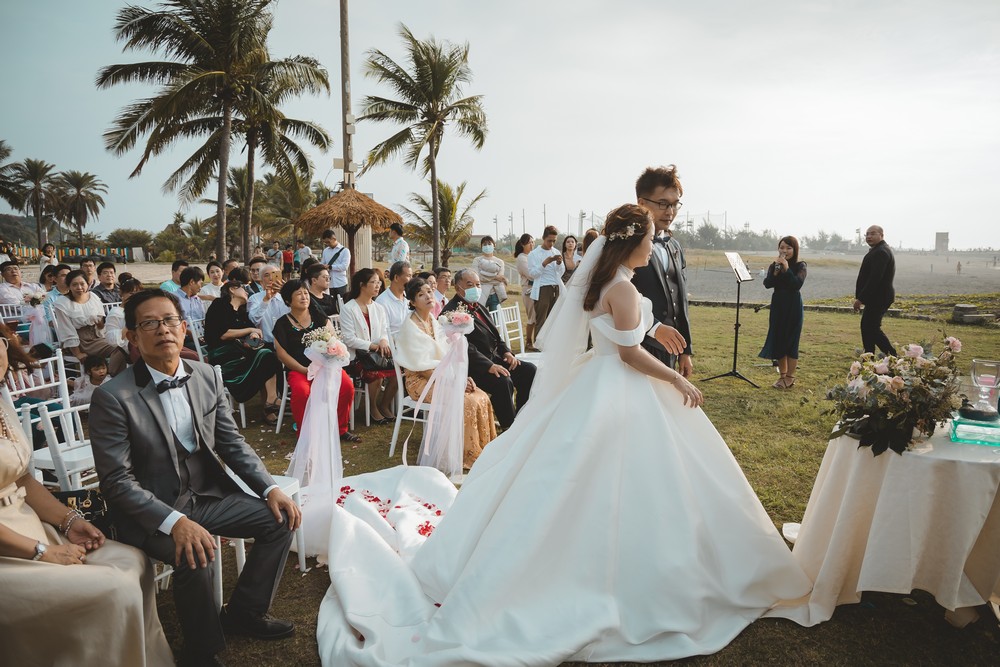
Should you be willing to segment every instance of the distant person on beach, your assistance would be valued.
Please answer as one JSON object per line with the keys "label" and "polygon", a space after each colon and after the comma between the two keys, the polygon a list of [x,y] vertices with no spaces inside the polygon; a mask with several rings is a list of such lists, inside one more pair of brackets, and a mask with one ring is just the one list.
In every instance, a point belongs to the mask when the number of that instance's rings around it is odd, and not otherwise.
{"label": "distant person on beach", "polygon": [[956,265],[956,271],[957,275],[961,275],[962,268],[962,264],[959,260]]}
{"label": "distant person on beach", "polygon": [[778,389],[790,389],[795,383],[795,375],[798,359],[798,348],[803,322],[803,305],[800,290],[807,276],[806,262],[799,261],[799,241],[793,236],[786,236],[779,241],[778,257],[766,270],[763,284],[765,288],[773,288],[770,311],[768,333],[759,357],[778,361],[780,379],[772,385]]}
{"label": "distant person on beach", "polygon": [[865,239],[870,248],[862,263],[856,283],[856,297],[853,305],[855,311],[863,310],[861,320],[862,341],[865,352],[873,353],[877,346],[884,354],[895,356],[896,351],[881,327],[882,319],[894,300],[895,295],[893,284],[895,269],[894,257],[889,245],[885,242],[883,229],[879,226],[873,225],[867,229]]}

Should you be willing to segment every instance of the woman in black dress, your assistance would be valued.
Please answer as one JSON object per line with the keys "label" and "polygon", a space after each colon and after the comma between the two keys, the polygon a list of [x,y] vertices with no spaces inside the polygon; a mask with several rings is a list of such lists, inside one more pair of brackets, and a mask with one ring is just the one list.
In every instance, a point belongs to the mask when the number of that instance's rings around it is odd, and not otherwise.
{"label": "woman in black dress", "polygon": [[314,263],[303,271],[303,281],[309,292],[311,299],[312,307],[327,317],[339,314],[339,308],[336,298],[328,293],[330,286],[330,274],[327,266],[320,263]]}
{"label": "woman in black dress", "polygon": [[247,297],[246,288],[238,281],[229,281],[221,286],[219,298],[212,302],[205,316],[204,333],[209,362],[221,367],[224,384],[237,402],[246,402],[263,388],[264,394],[264,422],[271,425],[277,423],[278,401],[276,378],[281,366],[273,350],[263,344],[262,332],[250,320],[246,309]]}
{"label": "woman in black dress", "polygon": [[773,386],[779,389],[789,389],[794,385],[798,356],[798,350],[803,321],[803,305],[800,290],[807,276],[806,263],[799,261],[799,242],[794,236],[786,236],[779,241],[778,258],[770,265],[763,283],[765,288],[773,288],[768,333],[760,357],[777,361],[781,376]]}

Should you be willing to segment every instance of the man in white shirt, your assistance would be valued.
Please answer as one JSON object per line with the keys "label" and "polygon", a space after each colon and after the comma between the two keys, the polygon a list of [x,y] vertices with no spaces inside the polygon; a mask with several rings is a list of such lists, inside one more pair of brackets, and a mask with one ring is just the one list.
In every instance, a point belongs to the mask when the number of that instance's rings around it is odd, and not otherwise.
{"label": "man in white shirt", "polygon": [[531,298],[535,301],[535,323],[536,331],[540,331],[558,296],[561,288],[561,277],[565,271],[561,251],[554,246],[558,236],[558,230],[553,226],[546,226],[543,232],[542,241],[528,256],[528,272],[533,282],[531,294]]}
{"label": "man in white shirt", "polygon": [[3,282],[0,286],[0,303],[21,305],[25,303],[25,298],[38,293],[45,294],[45,289],[37,283],[30,283],[22,282],[20,266],[12,260],[0,264],[0,274],[3,278]]}
{"label": "man in white shirt", "polygon": [[351,260],[351,253],[346,247],[339,243],[333,230],[328,229],[324,232],[322,237],[327,246],[323,251],[321,262],[329,267],[330,277],[330,286],[329,293],[334,296],[339,295],[343,297],[347,294],[349,285],[348,272]]}
{"label": "man in white shirt", "polygon": [[252,322],[261,329],[264,341],[273,346],[274,340],[273,331],[274,323],[290,311],[280,295],[280,290],[282,283],[280,279],[281,268],[266,264],[261,270],[261,291],[250,296],[247,304],[248,314]]}
{"label": "man in white shirt", "polygon": [[303,239],[298,239],[296,243],[297,247],[295,255],[296,270],[300,269],[302,263],[308,258],[312,257],[312,249],[305,245]]}
{"label": "man in white shirt", "polygon": [[[142,360],[95,390],[90,411],[93,454],[104,497],[116,513],[117,540],[141,549],[155,559],[174,565],[174,598],[184,643],[183,664],[219,664],[214,656],[226,648],[225,635],[239,634],[264,639],[276,639],[293,634],[294,625],[266,615],[283,572],[294,530],[301,524],[301,513],[296,503],[281,490],[235,425],[222,382],[210,365],[179,359],[186,330],[177,298],[160,290],[145,290],[134,294],[125,306],[126,337],[138,349]],[[216,558],[214,534],[254,539],[254,545],[227,604],[220,614],[214,600],[215,581],[210,562]],[[223,463],[252,490],[244,494],[223,467]]]}
{"label": "man in white shirt", "polygon": [[390,266],[387,278],[389,282],[388,288],[379,295],[375,301],[384,307],[387,313],[387,326],[392,336],[397,336],[405,318],[409,316],[410,312],[404,292],[405,284],[411,279],[413,274],[408,262],[396,262]]}
{"label": "man in white shirt", "polygon": [[410,249],[408,244],[403,237],[404,229],[400,223],[391,223],[389,232],[392,243],[388,261],[391,265],[397,262],[410,262]]}
{"label": "man in white shirt", "polygon": [[274,266],[281,267],[281,255],[280,242],[274,241],[271,248],[267,250],[266,255],[267,259],[267,263]]}

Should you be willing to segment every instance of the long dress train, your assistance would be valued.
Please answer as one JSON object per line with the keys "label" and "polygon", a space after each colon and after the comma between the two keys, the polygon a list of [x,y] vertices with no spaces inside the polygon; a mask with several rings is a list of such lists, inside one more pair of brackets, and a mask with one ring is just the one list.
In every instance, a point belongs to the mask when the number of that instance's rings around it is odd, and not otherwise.
{"label": "long dress train", "polygon": [[[510,428],[485,449],[453,503],[435,476],[425,470],[397,468],[347,479],[330,528],[330,588],[321,606],[318,628],[319,654],[326,665],[553,665],[565,661],[665,660],[718,651],[761,615],[788,616],[812,585],[778,534],[722,438],[702,411],[685,407],[678,391],[631,368],[618,355],[617,345],[637,345],[651,321],[650,303],[643,299],[643,322],[632,331],[617,331],[608,313],[589,320],[594,349],[565,371],[573,380],[552,399],[537,403],[535,394]],[[628,280],[628,270],[621,269],[616,281]]]}

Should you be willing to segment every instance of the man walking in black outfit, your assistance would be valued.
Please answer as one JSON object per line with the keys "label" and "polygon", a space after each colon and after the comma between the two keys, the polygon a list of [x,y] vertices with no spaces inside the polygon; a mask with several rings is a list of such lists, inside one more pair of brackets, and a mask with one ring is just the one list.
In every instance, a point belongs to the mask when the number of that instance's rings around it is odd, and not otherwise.
{"label": "man walking in black outfit", "polygon": [[870,248],[862,263],[856,285],[856,298],[853,305],[856,312],[864,306],[861,319],[861,331],[863,345],[865,352],[873,353],[877,346],[884,354],[896,356],[897,352],[881,327],[882,319],[894,300],[895,294],[893,284],[895,269],[894,257],[889,245],[885,242],[883,229],[879,226],[873,225],[867,229],[865,239]]}

